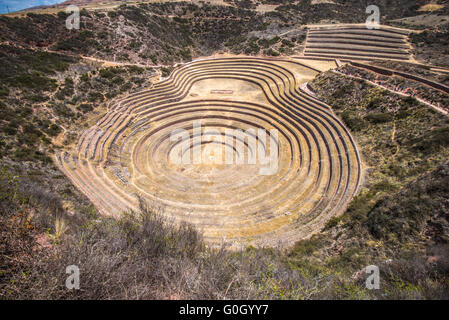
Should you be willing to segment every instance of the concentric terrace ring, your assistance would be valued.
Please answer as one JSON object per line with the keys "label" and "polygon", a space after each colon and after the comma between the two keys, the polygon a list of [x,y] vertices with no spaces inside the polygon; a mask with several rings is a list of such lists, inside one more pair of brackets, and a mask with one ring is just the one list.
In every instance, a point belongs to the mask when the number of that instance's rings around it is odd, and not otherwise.
{"label": "concentric terrace ring", "polygon": [[[162,208],[165,216],[179,222],[190,222],[203,232],[205,239],[213,243],[227,242],[232,244],[287,245],[309,236],[321,228],[329,218],[341,212],[356,193],[361,181],[361,161],[353,138],[329,107],[298,88],[305,79],[312,79],[318,71],[300,62],[284,59],[272,59],[236,57],[196,61],[177,67],[170,76],[149,89],[129,96],[117,102],[98,123],[83,133],[75,149],[57,155],[57,160],[62,170],[102,213],[117,216],[129,209],[138,210],[139,198]],[[260,174],[268,164],[259,162],[260,153],[277,154],[275,170]],[[259,132],[266,132],[266,140],[258,136]]]}

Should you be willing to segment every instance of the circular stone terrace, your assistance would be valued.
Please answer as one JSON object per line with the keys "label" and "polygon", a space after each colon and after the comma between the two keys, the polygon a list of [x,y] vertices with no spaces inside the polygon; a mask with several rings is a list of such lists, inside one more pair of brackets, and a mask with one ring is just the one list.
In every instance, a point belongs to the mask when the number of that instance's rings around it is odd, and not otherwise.
{"label": "circular stone terrace", "polygon": [[322,228],[331,217],[341,213],[358,190],[362,176],[361,160],[354,141],[349,132],[328,106],[301,89],[302,85],[315,77],[317,73],[334,66],[330,62],[302,60],[257,58],[241,56],[200,60],[177,66],[170,77],[157,83],[149,89],[136,93],[116,102],[104,117],[82,134],[76,146],[57,155],[58,164],[75,185],[87,196],[102,214],[117,216],[128,210],[139,210],[139,198],[160,209],[163,215],[177,222],[189,222],[202,232],[207,241],[218,244],[224,241],[236,246],[242,244],[265,245],[287,245],[309,236]]}

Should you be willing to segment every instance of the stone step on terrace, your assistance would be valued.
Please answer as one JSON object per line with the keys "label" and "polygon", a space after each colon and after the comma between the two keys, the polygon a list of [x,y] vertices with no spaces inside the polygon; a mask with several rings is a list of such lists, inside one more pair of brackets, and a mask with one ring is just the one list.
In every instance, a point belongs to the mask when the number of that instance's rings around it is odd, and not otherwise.
{"label": "stone step on terrace", "polygon": [[308,30],[304,54],[305,56],[319,58],[328,57],[368,61],[378,59],[401,60],[410,60],[409,45],[407,41],[409,32],[382,26],[378,29],[369,29],[363,26],[337,26],[324,27],[314,26]]}

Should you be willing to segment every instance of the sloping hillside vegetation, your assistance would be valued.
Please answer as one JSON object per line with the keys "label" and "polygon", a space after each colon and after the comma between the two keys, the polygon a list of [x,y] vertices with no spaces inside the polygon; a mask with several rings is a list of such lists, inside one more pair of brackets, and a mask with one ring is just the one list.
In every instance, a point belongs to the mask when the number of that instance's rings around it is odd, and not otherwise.
{"label": "sloping hillside vegetation", "polygon": [[449,66],[449,58],[448,60],[449,52],[449,23],[439,27],[411,35],[411,41],[414,46],[414,53],[417,58],[418,59],[431,64],[447,67]]}
{"label": "sloping hillside vegetation", "polygon": [[[80,30],[66,30],[65,25],[66,13],[62,11],[56,15],[46,14],[28,13],[23,17],[0,16],[0,40],[17,43],[22,45],[93,56],[114,61],[171,65],[175,62],[188,61],[195,57],[209,55],[215,51],[251,54],[262,53],[268,55],[290,54],[303,50],[301,45],[305,38],[304,24],[321,22],[364,23],[367,17],[366,8],[372,3],[368,1],[360,1],[355,5],[352,1],[339,0],[328,3],[311,4],[311,0],[294,3],[273,1],[279,5],[274,11],[262,12],[255,11],[252,6],[240,1],[230,6],[211,5],[207,3],[197,4],[188,2],[146,3],[131,5],[122,5],[116,9],[93,11],[81,10],[81,23]],[[400,17],[417,15],[420,6],[416,1],[402,0],[393,4],[389,0],[375,1],[380,8],[383,24],[388,24],[390,20]]]}
{"label": "sloping hillside vegetation", "polygon": [[[0,45],[0,52],[0,89],[0,105],[3,111],[0,116],[0,159],[8,159],[16,161],[41,161],[45,163],[50,163],[49,155],[58,144],[72,141],[80,131],[80,123],[85,124],[90,117],[99,115],[107,102],[111,99],[149,85],[154,72],[153,68],[143,68],[135,66],[109,67],[103,68],[100,63],[94,63],[78,58],[49,52],[26,49],[8,45]],[[54,140],[62,133],[61,141]]]}
{"label": "sloping hillside vegetation", "polygon": [[[351,130],[360,146],[367,169],[365,187],[349,206],[346,213],[329,221],[323,233],[302,244],[319,243],[309,260],[325,261],[338,266],[362,266],[374,261],[393,261],[384,267],[384,271],[399,298],[429,297],[429,285],[441,281],[438,291],[440,297],[445,296],[443,289],[446,285],[448,242],[448,194],[447,186],[449,139],[448,131],[449,118],[421,104],[412,98],[405,98],[379,89],[361,80],[354,80],[330,71],[317,77],[310,85],[319,97],[331,105],[337,114]],[[440,265],[431,271],[432,261],[437,261]],[[410,291],[399,292],[397,284]],[[336,251],[340,254],[329,257],[329,253]],[[403,275],[404,279],[393,280]],[[427,278],[426,274],[431,274],[433,278]],[[408,266],[406,261],[412,261]],[[416,267],[417,273],[412,272]]]}

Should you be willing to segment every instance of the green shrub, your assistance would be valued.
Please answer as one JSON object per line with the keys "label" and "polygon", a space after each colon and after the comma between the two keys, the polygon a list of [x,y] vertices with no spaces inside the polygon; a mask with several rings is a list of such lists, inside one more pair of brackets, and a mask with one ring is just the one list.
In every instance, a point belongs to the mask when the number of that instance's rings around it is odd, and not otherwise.
{"label": "green shrub", "polygon": [[52,123],[48,128],[46,132],[48,134],[51,136],[56,136],[61,132],[61,128],[56,124]]}
{"label": "green shrub", "polygon": [[365,126],[364,124],[364,120],[361,118],[354,112],[347,110],[348,111],[344,111],[341,115],[341,117],[343,121],[350,130],[355,131],[360,131]]}
{"label": "green shrub", "polygon": [[310,255],[315,251],[319,249],[322,244],[322,240],[319,236],[315,236],[311,238],[310,239],[298,241],[295,245],[292,251],[295,255],[304,256]]}
{"label": "green shrub", "polygon": [[390,122],[393,120],[393,115],[389,113],[373,113],[369,114],[364,118],[365,120],[374,124],[378,124]]}
{"label": "green shrub", "polygon": [[418,151],[425,155],[428,155],[437,152],[442,148],[449,147],[449,126],[445,126],[443,127],[434,129],[426,133],[422,136],[411,141],[413,150]]}
{"label": "green shrub", "polygon": [[49,91],[53,90],[57,88],[56,80],[47,77],[40,74],[40,73],[35,72],[30,74],[24,73],[18,76],[11,80],[11,85],[16,87],[41,91]]}
{"label": "green shrub", "polygon": [[324,228],[323,227],[323,231],[331,229],[335,227],[343,220],[343,216],[337,216],[333,217],[327,221]]}
{"label": "green shrub", "polygon": [[78,106],[77,105],[77,109],[84,113],[86,113],[92,111],[94,109],[92,104],[82,103],[84,104],[82,104]]}

